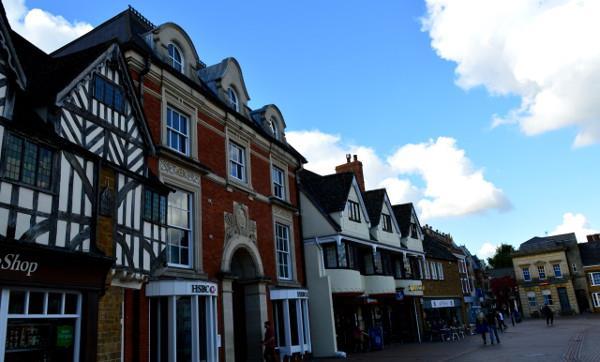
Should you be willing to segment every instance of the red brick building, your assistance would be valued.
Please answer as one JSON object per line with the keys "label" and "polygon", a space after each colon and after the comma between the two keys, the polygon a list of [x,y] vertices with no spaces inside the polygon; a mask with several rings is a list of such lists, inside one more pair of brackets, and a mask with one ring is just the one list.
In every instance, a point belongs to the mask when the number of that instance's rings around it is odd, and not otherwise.
{"label": "red brick building", "polygon": [[[130,7],[73,42],[56,51],[55,55],[65,55],[93,47],[115,38],[124,55],[140,99],[157,152],[149,161],[150,167],[163,183],[173,190],[164,202],[159,199],[149,205],[165,218],[167,250],[162,261],[154,266],[148,280],[113,281],[101,304],[107,313],[124,314],[123,347],[119,341],[111,344],[115,350],[122,349],[124,360],[157,361],[219,360],[232,361],[260,360],[264,321],[272,322],[280,355],[311,352],[308,319],[308,294],[305,288],[296,181],[296,174],[306,160],[285,141],[285,120],[279,109],[273,104],[253,110],[248,107],[249,96],[239,63],[233,57],[208,67],[201,61],[188,34],[178,24],[168,23],[156,26]],[[114,335],[108,332],[99,336],[100,343]],[[99,355],[99,361],[109,359]]]}

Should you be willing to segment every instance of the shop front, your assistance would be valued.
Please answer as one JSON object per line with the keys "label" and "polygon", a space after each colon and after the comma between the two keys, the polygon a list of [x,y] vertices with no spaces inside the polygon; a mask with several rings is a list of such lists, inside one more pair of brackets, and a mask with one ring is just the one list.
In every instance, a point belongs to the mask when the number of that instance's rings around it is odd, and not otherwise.
{"label": "shop front", "polygon": [[219,339],[217,333],[217,284],[208,282],[195,280],[159,280],[148,283],[146,290],[146,295],[150,300],[150,361],[180,362],[185,361],[218,361],[218,355]]}
{"label": "shop front", "polygon": [[311,353],[311,343],[309,318],[308,291],[304,289],[275,289],[270,291],[270,297],[273,307],[274,330],[276,338],[276,345],[281,358],[290,357],[297,354],[302,355]]}
{"label": "shop front", "polygon": [[423,301],[424,327],[425,331],[430,334],[445,328],[454,327],[464,327],[463,323],[464,323],[461,298],[424,298]]}
{"label": "shop front", "polygon": [[422,338],[423,319],[422,318],[421,308],[423,292],[423,283],[419,280],[396,280],[396,285],[398,289],[392,311],[392,341],[404,343],[407,342],[421,342]]}
{"label": "shop front", "polygon": [[98,300],[103,291],[107,273],[113,262],[110,258],[89,253],[67,251],[43,246],[11,242],[0,243],[0,362],[25,361],[58,361],[62,362],[95,360],[98,319]]}

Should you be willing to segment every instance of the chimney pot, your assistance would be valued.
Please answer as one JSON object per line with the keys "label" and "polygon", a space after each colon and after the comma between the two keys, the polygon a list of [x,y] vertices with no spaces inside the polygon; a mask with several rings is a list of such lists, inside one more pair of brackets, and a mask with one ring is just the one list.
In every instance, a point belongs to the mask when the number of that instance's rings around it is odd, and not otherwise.
{"label": "chimney pot", "polygon": [[354,161],[358,161],[357,155],[355,153],[353,157],[354,159]]}
{"label": "chimney pot", "polygon": [[347,163],[350,163],[351,161],[351,154],[346,154]]}

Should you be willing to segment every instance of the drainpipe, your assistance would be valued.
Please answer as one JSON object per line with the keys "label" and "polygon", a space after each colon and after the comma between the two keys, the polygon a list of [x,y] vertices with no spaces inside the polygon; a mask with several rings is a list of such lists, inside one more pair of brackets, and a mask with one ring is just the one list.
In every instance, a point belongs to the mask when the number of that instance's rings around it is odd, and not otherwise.
{"label": "drainpipe", "polygon": [[145,57],[145,62],[144,67],[141,71],[139,75],[139,89],[138,91],[141,105],[143,106],[144,100],[143,96],[144,90],[143,83],[144,85],[144,77],[150,70],[151,63],[150,62],[150,56]]}

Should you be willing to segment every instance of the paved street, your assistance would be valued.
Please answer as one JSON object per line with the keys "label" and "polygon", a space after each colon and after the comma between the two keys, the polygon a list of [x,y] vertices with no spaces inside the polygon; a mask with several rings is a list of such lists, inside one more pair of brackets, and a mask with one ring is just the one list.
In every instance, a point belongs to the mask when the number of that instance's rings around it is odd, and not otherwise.
{"label": "paved street", "polygon": [[554,327],[546,327],[543,320],[528,320],[513,327],[509,327],[508,331],[500,335],[501,345],[489,345],[484,346],[480,336],[472,336],[458,342],[411,344],[395,344],[382,351],[350,355],[348,360],[355,361],[475,361],[481,362],[502,361],[600,361],[600,317],[589,315],[556,319]]}

